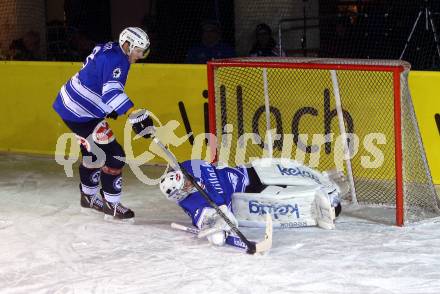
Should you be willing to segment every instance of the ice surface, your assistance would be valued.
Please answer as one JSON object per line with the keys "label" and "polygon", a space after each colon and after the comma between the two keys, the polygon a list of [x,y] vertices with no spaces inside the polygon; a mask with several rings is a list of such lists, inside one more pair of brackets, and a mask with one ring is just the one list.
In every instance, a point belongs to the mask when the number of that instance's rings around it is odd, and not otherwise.
{"label": "ice surface", "polygon": [[[195,239],[187,233],[170,229],[170,222],[189,224],[189,219],[175,204],[164,199],[156,187],[142,184],[127,171],[124,181],[124,203],[136,212],[136,225],[128,225],[105,222],[100,214],[82,214],[79,204],[78,175],[67,179],[62,168],[53,159],[22,156],[0,155],[0,293],[256,293],[440,293],[440,219],[435,219],[402,228],[375,223],[343,214],[337,221],[336,230],[330,231],[314,228],[274,231],[273,250],[266,256],[249,256],[232,247],[214,248],[204,240]],[[254,240],[263,236],[263,229],[243,229],[244,234]],[[150,167],[146,171],[152,174],[160,174],[162,168]]]}

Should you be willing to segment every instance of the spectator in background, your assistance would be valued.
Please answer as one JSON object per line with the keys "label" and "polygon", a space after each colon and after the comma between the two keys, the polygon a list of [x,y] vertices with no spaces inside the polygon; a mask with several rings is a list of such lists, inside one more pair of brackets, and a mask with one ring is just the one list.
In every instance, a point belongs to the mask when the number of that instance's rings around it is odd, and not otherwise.
{"label": "spectator in background", "polygon": [[[160,49],[161,45],[160,35],[158,33],[158,25],[154,18],[148,13],[144,16],[141,27],[143,30],[147,32],[151,43],[149,50],[148,63],[167,63],[168,60],[164,57]],[[146,58],[139,61],[141,63],[148,62]]]}
{"label": "spectator in background", "polygon": [[47,60],[52,61],[72,61],[74,60],[70,51],[70,46],[68,43],[68,35],[70,35],[70,28],[66,27],[62,21],[56,20],[52,20],[46,24],[47,36],[46,42],[47,52]]}
{"label": "spectator in background", "polygon": [[[256,40],[251,49],[249,55],[253,57],[269,57],[280,56],[280,50],[272,36],[272,31],[270,27],[264,23],[260,23],[262,24],[258,24],[255,30],[255,36]],[[281,56],[285,56],[285,52],[281,52]]]}
{"label": "spectator in background", "polygon": [[86,34],[80,31],[75,31],[72,35],[69,41],[70,53],[74,61],[82,61],[86,59],[86,58],[94,48],[95,44]]}
{"label": "spectator in background", "polygon": [[9,59],[14,60],[26,60],[25,58],[26,52],[22,38],[18,39],[13,40],[9,46],[9,51],[8,55]]}
{"label": "spectator in background", "polygon": [[13,40],[9,47],[10,53],[10,58],[13,60],[25,60],[32,61],[41,60],[40,51],[40,34],[35,31],[28,31],[23,37],[19,39]]}
{"label": "spectator in background", "polygon": [[202,23],[201,29],[202,31],[201,39],[201,43],[198,45],[189,49],[186,59],[186,63],[203,64],[210,60],[214,59],[229,58],[236,56],[235,51],[231,46],[223,42],[222,41],[221,31],[220,24],[215,21],[206,21]]}
{"label": "spectator in background", "polygon": [[2,47],[2,43],[0,43],[0,60],[4,60],[8,58],[6,56],[3,52]]}

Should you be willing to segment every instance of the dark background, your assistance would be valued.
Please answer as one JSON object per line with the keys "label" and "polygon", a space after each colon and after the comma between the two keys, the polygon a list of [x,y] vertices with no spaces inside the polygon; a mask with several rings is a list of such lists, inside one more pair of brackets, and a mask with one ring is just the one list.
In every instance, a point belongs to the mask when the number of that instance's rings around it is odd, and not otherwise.
{"label": "dark background", "polygon": [[[45,44],[44,54],[15,54],[23,48],[23,38],[9,41],[9,51],[3,53],[3,59],[30,60],[81,61],[88,55],[95,44],[117,39],[117,34],[123,24],[139,26],[147,31],[151,40],[151,55],[145,62],[168,63],[183,63],[189,48],[200,42],[200,23],[206,20],[215,20],[221,24],[223,41],[235,48],[237,42],[236,35],[237,25],[234,13],[234,0],[134,0],[142,4],[142,12],[138,11],[136,17],[131,17],[137,6],[122,8],[114,6],[116,2],[108,0],[64,0],[59,19],[49,19],[49,12],[46,13],[46,31],[39,33],[41,43]],[[410,0],[365,0],[351,1],[317,0],[319,4],[319,14],[312,16],[304,14],[300,17],[315,18],[319,31],[319,47],[299,51],[295,48],[281,48],[289,55],[346,58],[399,59],[419,12],[423,12],[412,38],[402,59],[409,61],[413,69],[424,70],[439,70],[440,61],[431,24],[426,28],[425,8],[432,12],[431,17],[436,28],[440,26],[440,1]],[[45,10],[52,11],[55,2],[59,6],[60,2],[46,0]],[[255,3],[260,1],[249,1],[250,16]],[[264,11],[260,10],[254,14],[264,16]],[[273,27],[275,40],[278,41],[275,27]],[[241,51],[238,56],[246,56]],[[277,23],[279,19],[274,19],[273,23]],[[309,29],[306,24],[304,31]],[[296,1],[300,6],[302,1]]]}

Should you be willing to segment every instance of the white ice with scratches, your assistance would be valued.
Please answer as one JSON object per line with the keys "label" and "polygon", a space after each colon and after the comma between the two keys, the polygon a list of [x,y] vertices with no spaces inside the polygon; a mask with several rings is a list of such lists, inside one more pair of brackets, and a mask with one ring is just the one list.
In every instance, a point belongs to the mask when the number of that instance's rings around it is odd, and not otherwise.
{"label": "white ice with scratches", "polygon": [[[188,218],[172,203],[162,198],[157,187],[145,186],[130,175],[125,176],[123,203],[136,211],[136,225],[127,225],[105,222],[99,214],[85,214],[80,211],[77,178],[66,178],[61,167],[52,159],[0,155],[0,282],[0,293],[251,293],[440,293],[440,220],[436,219],[402,228],[379,224],[342,215],[338,220],[335,231],[327,231],[316,228],[297,229],[288,231],[274,231],[273,250],[266,256],[248,256],[231,247],[214,248],[204,240],[195,239],[189,234],[171,229],[169,224],[174,221],[188,224]],[[250,239],[256,239],[263,235],[263,229],[242,229]],[[161,171],[157,168],[148,168],[155,175]]]}

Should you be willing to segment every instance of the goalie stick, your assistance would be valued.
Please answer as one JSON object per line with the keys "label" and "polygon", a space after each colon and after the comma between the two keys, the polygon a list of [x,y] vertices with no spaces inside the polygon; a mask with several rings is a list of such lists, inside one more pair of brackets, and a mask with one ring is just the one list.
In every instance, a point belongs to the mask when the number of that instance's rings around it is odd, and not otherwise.
{"label": "goalie stick", "polygon": [[266,217],[266,233],[264,239],[258,243],[248,240],[237,227],[230,220],[220,209],[216,204],[209,196],[206,192],[197,182],[193,177],[177,160],[173,153],[170,152],[154,134],[152,134],[153,140],[164,152],[173,163],[173,167],[179,169],[182,173],[194,186],[217,213],[222,217],[232,230],[241,240],[247,247],[246,253],[250,254],[261,253],[268,251],[272,246],[272,220],[270,216]]}

